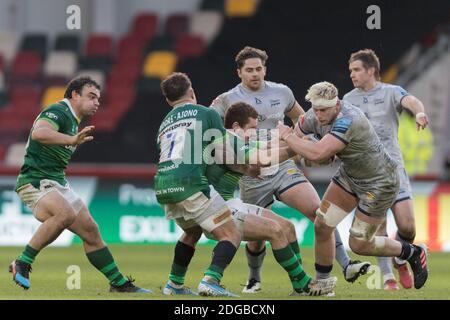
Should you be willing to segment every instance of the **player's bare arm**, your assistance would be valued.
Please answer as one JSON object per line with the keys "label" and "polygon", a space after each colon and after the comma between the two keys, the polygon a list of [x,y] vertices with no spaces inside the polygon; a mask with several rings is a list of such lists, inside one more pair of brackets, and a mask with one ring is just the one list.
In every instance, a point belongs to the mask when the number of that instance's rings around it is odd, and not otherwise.
{"label": "player's bare arm", "polygon": [[425,129],[428,124],[428,117],[425,113],[425,109],[423,104],[419,99],[412,95],[408,95],[401,100],[401,106],[409,110],[414,114],[416,118],[416,122],[417,130]]}
{"label": "player's bare arm", "polygon": [[93,140],[92,132],[95,126],[88,126],[84,128],[79,132],[76,135],[72,136],[58,132],[52,124],[45,120],[42,119],[37,121],[33,129],[31,137],[34,140],[42,144],[49,145],[79,145],[86,142]]}
{"label": "player's bare arm", "polygon": [[279,129],[280,133],[280,138],[284,140],[294,152],[312,161],[317,162],[323,161],[329,159],[345,148],[346,145],[341,141],[337,139],[330,134],[325,135],[320,141],[316,142],[309,141],[301,138],[294,134],[292,129],[280,123],[277,128]]}
{"label": "player's bare arm", "polygon": [[285,114],[285,115],[291,119],[294,125],[297,124],[299,117],[305,113],[304,109],[301,107],[297,101],[295,101],[294,105],[290,111]]}

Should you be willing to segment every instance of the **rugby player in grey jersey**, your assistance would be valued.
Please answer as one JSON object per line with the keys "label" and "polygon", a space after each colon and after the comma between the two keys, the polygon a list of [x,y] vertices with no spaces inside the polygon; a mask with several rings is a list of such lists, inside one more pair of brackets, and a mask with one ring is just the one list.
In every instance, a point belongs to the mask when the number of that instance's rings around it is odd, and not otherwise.
{"label": "rugby player in grey jersey", "polygon": [[[213,102],[211,106],[224,118],[229,107],[235,103],[240,102],[248,103],[258,111],[258,140],[270,139],[270,130],[276,128],[278,122],[283,120],[285,116],[289,117],[295,125],[300,115],[305,113],[296,100],[290,88],[285,85],[264,80],[266,73],[266,62],[268,57],[265,51],[250,47],[246,47],[237,54],[235,59],[237,66],[237,73],[241,81],[236,87],[218,96]],[[292,208],[302,213],[310,220],[314,221],[316,209],[320,206],[320,199],[315,189],[298,168],[293,160],[288,160],[280,164],[265,170],[262,178],[243,177],[240,182],[241,198],[243,202],[255,205],[269,209],[275,198]],[[255,293],[261,289],[261,269],[265,253],[265,242],[259,241],[247,242],[246,253],[250,270],[248,281],[243,290],[244,293]],[[343,269],[346,280],[352,282],[356,280],[360,275],[365,273],[370,265],[369,262],[351,261],[343,246],[338,232],[336,232],[336,258]]]}
{"label": "rugby player in grey jersey", "polygon": [[[381,82],[379,73],[380,67],[379,59],[373,50],[365,49],[351,54],[349,61],[350,78],[356,88],[346,94],[342,99],[360,108],[372,124],[385,149],[398,165],[398,170],[400,178],[400,190],[391,208],[398,230],[396,234],[396,240],[413,243],[416,233],[411,186],[404,165],[398,141],[399,116],[405,107],[415,115],[418,130],[424,129],[428,124],[428,118],[424,111],[424,107],[421,101],[407,92],[402,87]],[[384,286],[386,290],[398,290],[399,288],[392,271],[391,258],[385,257],[377,257],[384,279]],[[394,257],[393,263],[398,271],[401,285],[407,289],[413,287],[412,278],[405,261]],[[378,235],[387,235],[385,222],[379,229]]]}
{"label": "rugby player in grey jersey", "polygon": [[[349,246],[356,253],[362,255],[398,257],[409,262],[414,276],[414,285],[417,290],[424,285],[428,277],[426,248],[375,234],[385,220],[387,210],[393,205],[399,190],[400,180],[397,170],[397,164],[385,151],[373,127],[360,109],[344,101],[339,101],[337,88],[329,82],[320,82],[310,87],[305,99],[311,102],[312,107],[299,121],[295,132],[280,122],[278,126],[280,138],[287,143],[292,150],[311,161],[320,161],[337,155],[342,163],[327,189],[316,213],[315,225],[315,267],[321,276],[328,277],[332,269],[335,248],[333,233],[340,221],[356,208],[355,214],[350,231]],[[306,141],[300,137],[310,134],[321,138],[318,142]]]}

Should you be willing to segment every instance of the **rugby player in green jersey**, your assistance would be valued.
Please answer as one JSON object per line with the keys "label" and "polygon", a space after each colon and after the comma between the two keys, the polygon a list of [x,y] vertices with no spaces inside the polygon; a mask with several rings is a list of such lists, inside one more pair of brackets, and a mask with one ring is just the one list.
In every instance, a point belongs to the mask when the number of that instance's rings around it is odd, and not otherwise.
{"label": "rugby player in green jersey", "polygon": [[13,280],[24,289],[30,289],[29,274],[33,263],[38,253],[53,242],[66,228],[81,237],[88,260],[96,268],[109,280],[111,292],[131,292],[148,293],[152,291],[136,287],[133,283],[133,279],[124,277],[119,270],[110,251],[102,239],[97,225],[86,206],[78,195],[71,189],[64,172],[77,146],[92,140],[93,126],[87,126],[79,131],[78,126],[83,117],[94,115],[99,106],[100,87],[95,81],[87,77],[81,77],[73,80],[69,83],[64,95],[64,99],[45,108],[37,117],[31,129],[26,148],[25,160],[17,180],[16,191],[21,199],[41,224],[21,254],[11,263],[9,270],[13,275]]}
{"label": "rugby player in green jersey", "polygon": [[183,285],[184,274],[190,261],[194,254],[196,244],[204,231],[211,232],[218,241],[214,249],[211,262],[198,286],[199,295],[210,296],[236,296],[224,288],[220,284],[224,271],[232,260],[239,246],[241,240],[239,232],[232,219],[232,215],[223,198],[211,188],[205,174],[207,165],[203,158],[203,153],[210,143],[210,139],[219,138],[226,133],[220,117],[216,111],[197,104],[196,97],[188,76],[182,73],[173,73],[161,83],[162,92],[168,103],[173,109],[169,112],[162,122],[157,135],[157,143],[160,154],[157,173],[155,179],[155,188],[157,200],[163,208],[167,218],[174,219],[177,225],[183,229],[184,233],[175,246],[174,261],[170,279],[174,285],[173,290],[180,294],[194,294],[191,290]]}
{"label": "rugby player in green jersey", "polygon": [[[271,210],[254,205],[245,203],[240,198],[234,198],[234,193],[238,187],[239,181],[243,174],[235,171],[235,167],[224,164],[213,164],[207,167],[206,176],[215,189],[226,201],[233,214],[234,221],[241,233],[242,240],[251,241],[269,240],[275,259],[288,273],[293,289],[292,295],[331,295],[337,279],[333,276],[327,279],[313,280],[304,272],[298,243],[294,225],[288,220],[276,214]],[[244,142],[254,136],[258,123],[258,114],[254,107],[244,102],[239,102],[229,106],[224,119],[225,127],[228,131],[226,136],[224,145],[229,145],[230,149],[238,151],[245,150],[245,156],[249,159],[248,163],[254,163],[272,165],[265,159],[265,154],[271,155],[277,152],[279,164],[294,155],[288,148],[279,148],[266,142]],[[257,149],[270,147],[266,151]],[[254,155],[258,156],[258,161]],[[238,163],[243,162],[238,159]]]}

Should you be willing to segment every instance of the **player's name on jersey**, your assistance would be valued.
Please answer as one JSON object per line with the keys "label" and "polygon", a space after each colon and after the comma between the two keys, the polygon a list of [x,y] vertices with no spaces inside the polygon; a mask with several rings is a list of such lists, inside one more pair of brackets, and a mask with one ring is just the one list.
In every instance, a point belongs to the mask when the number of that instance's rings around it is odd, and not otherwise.
{"label": "player's name on jersey", "polygon": [[192,110],[187,110],[181,111],[167,118],[161,125],[161,127],[164,127],[174,122],[175,121],[188,117],[193,117],[197,116],[198,112],[198,110],[194,110],[196,109]]}

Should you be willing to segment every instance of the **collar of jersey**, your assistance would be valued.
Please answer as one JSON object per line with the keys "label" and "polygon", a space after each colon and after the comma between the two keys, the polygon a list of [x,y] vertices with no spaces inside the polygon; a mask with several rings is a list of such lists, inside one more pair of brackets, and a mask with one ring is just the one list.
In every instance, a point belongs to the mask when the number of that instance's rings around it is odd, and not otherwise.
{"label": "collar of jersey", "polygon": [[184,102],[186,103],[181,103],[173,106],[173,109],[186,106],[189,105],[195,105],[191,102]]}
{"label": "collar of jersey", "polygon": [[248,93],[257,93],[261,92],[265,89],[267,85],[266,86],[266,82],[267,81],[263,80],[263,85],[259,90],[255,91],[253,91],[248,88],[242,83],[240,83],[241,87],[245,91]]}
{"label": "collar of jersey", "polygon": [[379,81],[377,81],[376,85],[371,89],[367,91],[361,90],[363,89],[357,89],[364,94],[368,94],[376,91],[382,86],[382,83]]}
{"label": "collar of jersey", "polygon": [[66,98],[65,98],[61,101],[63,102],[67,105],[75,119],[76,119],[77,123],[79,124],[81,121],[76,115],[71,105],[69,100]]}

